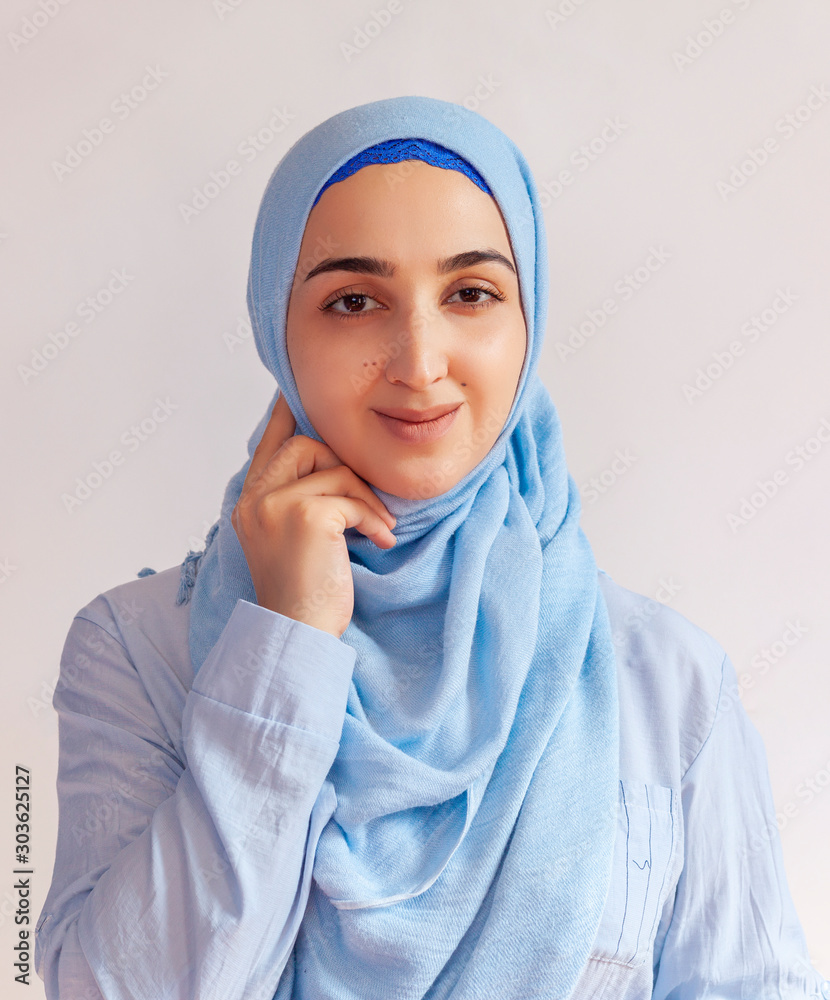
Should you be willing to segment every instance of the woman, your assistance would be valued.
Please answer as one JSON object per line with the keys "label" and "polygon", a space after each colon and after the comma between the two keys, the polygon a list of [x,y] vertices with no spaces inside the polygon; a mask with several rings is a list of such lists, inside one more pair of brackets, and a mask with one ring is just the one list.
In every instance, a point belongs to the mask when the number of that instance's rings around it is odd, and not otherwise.
{"label": "woman", "polygon": [[566,466],[558,417],[537,372],[547,305],[546,242],[535,184],[522,154],[504,134],[476,113],[429,97],[376,101],[335,115],[302,137],[279,163],[264,195],[254,235],[248,299],[259,355],[282,389],[249,440],[249,460],[231,481],[205,549],[174,568],[113,589],[82,608],[70,629],[53,703],[60,715],[60,830],[52,887],[37,925],[36,962],[50,997],[302,998],[805,997],[822,995],[786,885],[762,743],[740,706],[734,669],[716,641],[672,610],[659,608],[600,574],[579,524],[579,496]]}

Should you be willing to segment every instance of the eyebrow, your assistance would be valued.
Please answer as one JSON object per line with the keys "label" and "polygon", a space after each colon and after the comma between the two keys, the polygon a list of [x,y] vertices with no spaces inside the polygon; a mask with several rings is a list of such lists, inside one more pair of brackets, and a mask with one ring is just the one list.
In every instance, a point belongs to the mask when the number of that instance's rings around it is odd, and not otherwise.
{"label": "eyebrow", "polygon": [[[311,269],[304,279],[305,282],[320,274],[331,271],[346,271],[369,274],[389,279],[395,275],[395,267],[390,261],[372,256],[353,256],[351,257],[327,258]],[[445,274],[485,262],[494,262],[506,267],[515,274],[515,267],[503,254],[491,248],[483,248],[459,253],[439,260],[437,266],[437,274]]]}

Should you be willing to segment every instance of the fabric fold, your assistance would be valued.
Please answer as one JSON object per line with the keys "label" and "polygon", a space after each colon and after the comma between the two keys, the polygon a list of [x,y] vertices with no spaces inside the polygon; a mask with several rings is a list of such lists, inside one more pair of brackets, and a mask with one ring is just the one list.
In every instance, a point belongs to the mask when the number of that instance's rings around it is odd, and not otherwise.
{"label": "fabric fold", "polygon": [[[428,867],[426,871],[401,873],[397,887],[389,883],[387,875],[386,896],[347,900],[330,898],[330,903],[339,909],[360,909],[391,905],[420,895],[431,887],[444,870],[460,845],[476,814],[490,777],[490,772],[484,772],[458,798],[463,800],[463,809],[455,807],[448,816],[440,817],[439,824],[430,824],[428,819],[424,820],[423,827],[433,826],[428,836],[431,848],[428,858]],[[401,833],[405,834],[412,825],[408,822],[401,822]],[[456,806],[456,799],[441,806]],[[409,888],[404,888],[404,879],[408,879]],[[403,835],[401,841],[406,841]]]}

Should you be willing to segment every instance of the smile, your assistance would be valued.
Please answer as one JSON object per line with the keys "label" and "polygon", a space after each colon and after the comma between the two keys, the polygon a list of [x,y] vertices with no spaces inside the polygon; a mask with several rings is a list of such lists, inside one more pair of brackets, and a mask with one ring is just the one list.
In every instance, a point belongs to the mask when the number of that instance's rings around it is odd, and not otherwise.
{"label": "smile", "polygon": [[435,419],[422,421],[412,421],[395,418],[375,410],[376,414],[383,425],[398,439],[414,443],[437,440],[446,434],[452,425],[460,408],[461,403],[455,409]]}

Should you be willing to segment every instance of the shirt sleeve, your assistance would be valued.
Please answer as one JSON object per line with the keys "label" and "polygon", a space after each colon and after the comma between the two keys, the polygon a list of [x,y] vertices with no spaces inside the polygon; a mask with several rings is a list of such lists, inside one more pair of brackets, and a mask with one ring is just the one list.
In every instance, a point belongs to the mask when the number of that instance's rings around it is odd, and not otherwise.
{"label": "shirt sleeve", "polygon": [[653,1000],[695,1000],[699,998],[771,1000],[830,997],[830,986],[811,964],[804,935],[787,885],[764,744],[741,703],[735,670],[727,656],[723,663],[723,678],[711,732],[684,777],[681,788],[685,859],[655,974]]}
{"label": "shirt sleeve", "polygon": [[[271,1000],[292,948],[307,900],[317,838],[337,802],[326,776],[338,750],[356,651],[330,634],[240,599],[186,696],[181,730],[183,754],[176,754],[124,646],[100,625],[76,616],[67,637],[53,703],[59,715],[58,840],[52,883],[36,928],[36,967],[49,999],[120,1000],[176,1000],[212,996],[230,1000]],[[86,658],[86,669],[72,668]]]}

